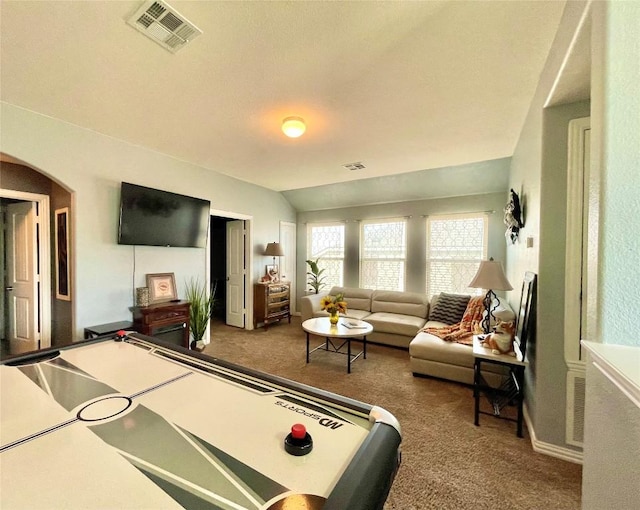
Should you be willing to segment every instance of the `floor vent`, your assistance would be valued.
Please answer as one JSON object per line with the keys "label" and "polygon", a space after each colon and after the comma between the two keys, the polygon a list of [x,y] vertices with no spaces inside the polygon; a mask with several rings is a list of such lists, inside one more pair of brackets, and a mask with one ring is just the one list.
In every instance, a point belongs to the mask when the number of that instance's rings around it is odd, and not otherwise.
{"label": "floor vent", "polygon": [[584,421],[585,399],[586,380],[584,371],[569,370],[567,373],[567,398],[566,421],[566,443],[576,446],[582,447],[584,436]]}
{"label": "floor vent", "polygon": [[164,2],[157,0],[152,0],[143,3],[139,9],[127,20],[127,23],[169,51],[174,53],[203,32],[187,20],[174,9]]}
{"label": "floor vent", "polygon": [[359,170],[366,168],[364,164],[360,162],[354,162],[356,163],[351,163],[343,165],[343,167],[350,171]]}

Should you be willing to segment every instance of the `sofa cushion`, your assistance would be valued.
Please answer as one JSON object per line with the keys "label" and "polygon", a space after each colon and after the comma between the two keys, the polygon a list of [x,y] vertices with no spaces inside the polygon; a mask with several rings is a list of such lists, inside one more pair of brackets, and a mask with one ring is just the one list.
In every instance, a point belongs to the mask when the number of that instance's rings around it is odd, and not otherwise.
{"label": "sofa cushion", "polygon": [[371,299],[373,290],[369,289],[354,288],[335,286],[333,286],[329,294],[335,296],[341,293],[344,297],[344,299],[347,303],[347,313],[349,316],[349,310],[352,309],[361,310],[369,312],[371,311]]}
{"label": "sofa cushion", "polygon": [[449,294],[444,292],[439,294],[437,299],[429,314],[429,320],[441,322],[447,325],[455,324],[461,321],[463,317],[471,296],[469,295]]}
{"label": "sofa cushion", "polygon": [[429,307],[428,297],[424,294],[396,291],[391,291],[375,290],[372,295],[371,308],[371,312],[387,312],[393,314],[397,314],[413,316],[425,319],[427,318]]}
{"label": "sofa cushion", "polygon": [[[412,365],[419,365],[421,361],[427,361],[437,366],[438,370],[431,370],[426,372],[419,370],[417,372],[464,382],[469,384],[473,382],[473,375],[474,359],[472,346],[462,344],[454,342],[447,342],[429,333],[421,332],[409,343],[409,352]],[[462,367],[469,370],[468,377],[447,377],[446,372],[446,366]],[[486,362],[483,366],[483,373],[487,371],[498,374],[503,374],[507,373],[506,367],[500,365]],[[500,379],[492,378],[492,382],[500,382]],[[464,373],[456,371],[460,374]]]}
{"label": "sofa cushion", "polygon": [[364,310],[354,309],[347,307],[347,311],[345,315],[346,317],[360,320],[364,320],[372,314],[369,310]]}
{"label": "sofa cushion", "polygon": [[417,334],[419,330],[425,325],[425,319],[411,315],[407,315],[384,312],[375,312],[365,318],[368,323],[372,324],[375,332],[385,333],[389,333],[411,337]]}
{"label": "sofa cushion", "polygon": [[431,334],[424,332],[419,332],[411,342],[409,348],[410,356],[416,358],[423,359],[427,359],[441,363],[450,364],[472,368],[474,363],[473,350],[471,346],[458,343],[445,341]]}

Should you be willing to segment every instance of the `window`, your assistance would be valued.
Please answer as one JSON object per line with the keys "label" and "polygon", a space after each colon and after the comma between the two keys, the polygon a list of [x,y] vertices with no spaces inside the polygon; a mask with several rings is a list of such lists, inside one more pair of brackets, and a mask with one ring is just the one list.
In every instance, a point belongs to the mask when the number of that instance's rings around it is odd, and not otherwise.
{"label": "window", "polygon": [[402,219],[363,222],[361,229],[360,270],[360,287],[372,289],[404,291],[405,286],[406,246],[406,221]]}
{"label": "window", "polygon": [[343,224],[329,223],[331,224],[309,224],[307,228],[307,260],[314,260],[318,259],[318,267],[325,270],[322,276],[325,277],[324,284],[325,282],[324,290],[329,290],[334,286],[343,286],[345,239],[345,228]]}
{"label": "window", "polygon": [[472,280],[476,273],[481,260],[486,259],[487,249],[487,233],[488,217],[486,213],[449,216],[435,216],[427,218],[426,277],[426,291],[429,296],[442,292],[478,295],[482,293],[482,289],[471,289],[467,286]]}

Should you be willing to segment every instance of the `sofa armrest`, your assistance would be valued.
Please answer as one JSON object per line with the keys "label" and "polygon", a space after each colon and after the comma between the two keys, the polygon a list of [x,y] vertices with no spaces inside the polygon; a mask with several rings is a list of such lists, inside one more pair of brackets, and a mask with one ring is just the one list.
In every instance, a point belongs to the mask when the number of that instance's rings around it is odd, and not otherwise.
{"label": "sofa armrest", "polygon": [[315,317],[316,312],[321,312],[320,302],[322,298],[329,294],[326,292],[322,292],[322,293],[306,295],[301,298],[301,319],[303,322],[308,319]]}

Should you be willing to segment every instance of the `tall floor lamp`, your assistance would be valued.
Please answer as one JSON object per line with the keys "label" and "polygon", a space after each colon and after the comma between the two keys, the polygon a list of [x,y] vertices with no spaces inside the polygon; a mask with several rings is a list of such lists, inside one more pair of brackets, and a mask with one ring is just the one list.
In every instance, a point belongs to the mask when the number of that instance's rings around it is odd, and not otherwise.
{"label": "tall floor lamp", "polygon": [[[490,332],[492,319],[496,319],[493,312],[500,305],[500,300],[494,292],[494,290],[505,291],[512,290],[513,288],[506,277],[501,263],[490,258],[488,261],[482,261],[478,270],[475,276],[469,285],[472,288],[488,289],[483,302],[486,311],[482,323],[483,332],[487,334]],[[495,297],[495,306],[491,306],[493,301]]]}
{"label": "tall floor lamp", "polygon": [[266,249],[264,253],[265,256],[273,256],[273,264],[274,268],[277,268],[274,276],[272,281],[279,281],[279,264],[277,267],[275,261],[276,257],[284,256],[284,252],[282,247],[277,241],[272,243],[268,243]]}

